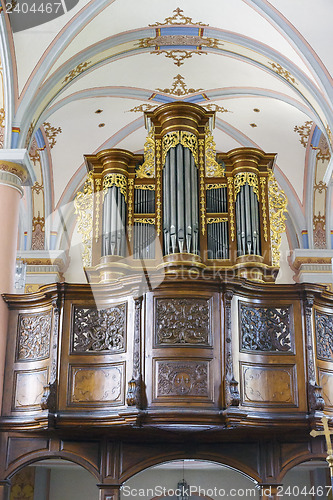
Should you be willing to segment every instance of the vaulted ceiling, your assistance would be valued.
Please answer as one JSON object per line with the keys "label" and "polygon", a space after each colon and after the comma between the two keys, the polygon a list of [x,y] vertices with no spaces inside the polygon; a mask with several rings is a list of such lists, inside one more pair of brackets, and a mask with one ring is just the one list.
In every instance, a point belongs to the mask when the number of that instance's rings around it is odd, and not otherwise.
{"label": "vaulted ceiling", "polygon": [[[21,215],[21,248],[33,248],[34,217],[44,218],[45,248],[67,248],[75,222],[72,202],[86,175],[83,156],[112,146],[142,153],[146,135],[143,112],[165,102],[186,100],[216,111],[216,126],[214,133],[217,151],[227,151],[238,146],[251,146],[278,153],[275,174],[280,185],[285,191],[289,200],[288,234],[290,248],[307,245],[302,235],[308,231],[308,245],[319,246],[313,233],[314,217],[326,216],[322,227],[327,239],[319,244],[330,249],[331,212],[331,169],[330,156],[333,125],[333,93],[331,73],[333,66],[331,21],[333,17],[333,3],[329,0],[271,0],[208,0],[204,2],[197,0],[139,0],[59,1],[60,11],[53,19],[39,24],[31,14],[25,26],[22,16],[1,12],[2,60],[5,110],[3,148],[29,148],[36,176],[34,189],[27,188]],[[59,212],[65,215],[69,236],[64,233],[64,218],[50,215]],[[314,186],[319,184],[324,188],[314,196]]]}

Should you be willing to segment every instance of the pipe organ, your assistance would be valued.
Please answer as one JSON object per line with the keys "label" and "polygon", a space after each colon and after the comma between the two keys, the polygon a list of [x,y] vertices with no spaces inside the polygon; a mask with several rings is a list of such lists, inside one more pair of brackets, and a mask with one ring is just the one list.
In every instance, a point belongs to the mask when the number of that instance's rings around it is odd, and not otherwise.
{"label": "pipe organ", "polygon": [[165,273],[187,268],[212,272],[219,270],[226,277],[235,276],[270,282],[274,280],[278,271],[281,234],[284,230],[284,214],[287,202],[283,192],[278,189],[273,173],[275,154],[268,154],[253,148],[238,148],[226,153],[216,153],[212,132],[215,114],[193,103],[177,102],[162,105],[153,111],[145,113],[148,134],[142,155],[119,149],[106,150],[86,157],[88,176],[83,192],[78,193],[75,202],[79,230],[82,234],[84,247],[84,265],[90,281],[98,283],[108,281],[141,268],[144,260],[144,267],[152,271],[164,269]]}

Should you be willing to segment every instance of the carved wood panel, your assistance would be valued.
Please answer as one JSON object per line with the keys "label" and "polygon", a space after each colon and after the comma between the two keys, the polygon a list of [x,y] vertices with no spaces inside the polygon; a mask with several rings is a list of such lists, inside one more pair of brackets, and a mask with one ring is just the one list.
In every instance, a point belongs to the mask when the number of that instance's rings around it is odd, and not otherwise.
{"label": "carved wood panel", "polygon": [[44,387],[47,383],[47,376],[48,372],[46,368],[41,370],[27,371],[17,371],[14,375],[14,388],[13,393],[14,395],[12,409],[15,410],[25,410],[40,409],[40,403],[44,391]]}
{"label": "carved wood panel", "polygon": [[241,366],[242,376],[242,400],[244,404],[259,406],[293,406],[297,405],[296,376],[294,366],[280,365],[268,366],[263,365],[257,366],[243,363]]}
{"label": "carved wood panel", "polygon": [[251,305],[240,304],[240,327],[241,349],[247,351],[259,351],[283,353],[283,352],[290,353],[294,351],[294,332],[291,307],[256,307]]}
{"label": "carved wood panel", "polygon": [[185,345],[192,346],[198,345],[203,346],[207,346],[211,345],[211,336],[210,332],[211,328],[211,320],[210,303],[209,299],[199,298],[157,298],[155,301],[155,346]]}
{"label": "carved wood panel", "polygon": [[16,352],[16,361],[23,361],[40,360],[49,357],[52,318],[51,311],[41,314],[19,314],[18,321],[17,347]]}
{"label": "carved wood panel", "polygon": [[319,369],[319,384],[322,388],[322,395],[324,399],[325,403],[325,408],[333,410],[333,371],[327,370]]}
{"label": "carved wood panel", "polygon": [[91,353],[120,352],[124,352],[126,348],[126,319],[127,303],[115,305],[106,309],[99,310],[95,308],[74,307],[72,333],[72,353]]}
{"label": "carved wood panel", "polygon": [[189,360],[180,359],[176,360],[155,360],[155,371],[156,375],[155,397],[160,398],[175,398],[206,399],[211,399],[211,393],[209,379],[209,361],[197,360]]}
{"label": "carved wood panel", "polygon": [[333,361],[333,315],[326,314],[320,313],[316,310],[315,317],[315,325],[317,348],[317,357],[324,360]]}
{"label": "carved wood panel", "polygon": [[119,405],[124,404],[124,363],[117,363],[105,365],[95,366],[94,368],[83,365],[74,365],[70,366],[70,405],[89,405],[93,404],[114,405]]}

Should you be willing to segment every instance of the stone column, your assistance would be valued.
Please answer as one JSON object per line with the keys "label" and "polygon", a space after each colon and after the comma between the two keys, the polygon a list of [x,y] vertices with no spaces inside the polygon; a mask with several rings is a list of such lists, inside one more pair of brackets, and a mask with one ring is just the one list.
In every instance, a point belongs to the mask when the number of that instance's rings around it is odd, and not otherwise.
{"label": "stone column", "polygon": [[[4,293],[12,293],[14,288],[15,266],[16,260],[19,213],[19,204],[20,200],[23,195],[22,184],[26,182],[28,175],[25,167],[20,164],[9,161],[4,161],[0,159],[0,229],[1,233],[0,242],[0,295]],[[8,319],[8,311],[7,306],[0,296],[0,401],[2,401],[3,381],[4,374]]]}
{"label": "stone column", "polygon": [[114,485],[100,484],[98,485],[99,489],[99,500],[119,500],[120,496],[120,486],[118,485]]}

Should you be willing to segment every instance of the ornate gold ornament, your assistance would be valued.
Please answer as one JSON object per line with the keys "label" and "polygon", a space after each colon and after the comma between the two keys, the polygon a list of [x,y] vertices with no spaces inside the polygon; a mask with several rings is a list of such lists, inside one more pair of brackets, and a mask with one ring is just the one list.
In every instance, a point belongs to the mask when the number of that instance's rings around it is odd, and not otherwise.
{"label": "ornate gold ornament", "polygon": [[175,131],[167,134],[163,137],[162,146],[162,164],[164,167],[166,157],[168,152],[171,148],[176,147],[179,143],[184,147],[188,148],[192,153],[196,165],[198,165],[198,148],[197,139],[195,135],[190,133],[186,131]]}
{"label": "ornate gold ornament", "polygon": [[154,132],[154,128],[152,127],[149,132],[144,146],[144,163],[136,169],[136,178],[155,178],[155,147]]}
{"label": "ornate gold ornament", "polygon": [[234,211],[234,182],[232,177],[228,177],[227,181],[228,183],[229,203],[229,212],[230,228],[231,240],[234,241],[235,236],[235,232]]}
{"label": "ornate gold ornament", "polygon": [[77,65],[73,70],[71,70],[62,82],[62,83],[66,84],[73,80],[75,78],[82,73],[88,68],[91,63],[91,61],[87,61]]}
{"label": "ornate gold ornament", "polygon": [[264,177],[260,177],[261,192],[262,206],[262,212],[263,226],[264,238],[266,242],[268,239],[267,217],[266,198],[265,194],[266,182],[266,178]]}
{"label": "ornate gold ornament", "polygon": [[202,230],[202,234],[205,235],[205,231],[206,207],[205,184],[204,180],[205,176],[205,139],[199,139],[199,169],[200,191],[200,196],[199,194],[200,202],[201,222]]}
{"label": "ornate gold ornament", "polygon": [[43,191],[44,187],[43,184],[40,184],[36,181],[32,187],[31,186],[31,191],[36,193],[37,194],[38,194]]}
{"label": "ornate gold ornament", "polygon": [[5,126],[5,112],[4,108],[0,108],[0,128],[4,128]]}
{"label": "ornate gold ornament", "polygon": [[238,194],[241,188],[241,186],[245,185],[246,183],[253,188],[253,191],[256,195],[259,202],[259,196],[258,177],[257,175],[251,172],[240,172],[235,175],[234,180],[234,199],[236,200]]}
{"label": "ornate gold ornament", "polygon": [[321,180],[316,184],[314,184],[314,191],[318,191],[320,195],[321,194],[327,190],[327,185]]}
{"label": "ornate gold ornament", "polygon": [[151,52],[151,54],[161,55],[165,53],[165,57],[173,60],[175,65],[179,67],[184,64],[184,60],[192,58],[193,53],[194,54],[199,55],[205,54],[203,55],[207,55],[207,52],[200,50],[194,50],[178,49],[175,49],[171,50],[156,50]]}
{"label": "ornate gold ornament", "polygon": [[225,168],[216,161],[216,145],[213,138],[212,134],[208,126],[206,126],[205,131],[205,155],[206,177],[220,177],[225,175]]}
{"label": "ornate gold ornament", "polygon": [[100,193],[101,189],[102,179],[96,178],[95,181],[95,193],[96,191],[95,200],[95,239],[96,243],[98,241],[99,231],[99,227],[100,207]]}
{"label": "ornate gold ornament", "polygon": [[227,186],[227,184],[206,184],[206,190],[218,189],[222,188],[226,188]]}
{"label": "ornate gold ornament", "polygon": [[155,24],[151,24],[148,26],[153,27],[157,26],[176,25],[184,25],[205,26],[210,26],[207,24],[205,24],[201,22],[196,22],[196,23],[192,21],[192,18],[184,16],[183,12],[184,12],[182,9],[178,8],[172,11],[176,14],[172,16],[165,18],[164,22],[156,22]]}
{"label": "ornate gold ornament", "polygon": [[215,104],[211,103],[212,104],[207,104],[202,106],[209,111],[222,112],[220,113],[231,112],[225,108],[221,106],[219,106]]}
{"label": "ornate gold ornament", "polygon": [[185,82],[184,81],[184,77],[179,74],[177,76],[173,78],[174,81],[172,87],[163,89],[159,88],[154,89],[164,93],[172,95],[182,96],[198,92],[205,90],[201,88],[197,89],[191,88],[187,88],[187,86]]}
{"label": "ornate gold ornament", "polygon": [[155,109],[156,109],[157,105],[147,104],[144,104],[137,106],[129,110],[131,112],[144,112],[149,111]]}
{"label": "ornate gold ornament", "polygon": [[134,189],[146,190],[155,191],[155,185],[141,184],[136,184],[134,187]]}
{"label": "ornate gold ornament", "polygon": [[156,171],[157,169],[156,176],[156,225],[157,235],[159,236],[161,232],[161,207],[162,203],[161,199],[162,193],[162,182],[161,175],[162,171],[161,158],[162,143],[159,138],[156,142]]}
{"label": "ornate gold ornament", "polygon": [[310,135],[313,124],[313,122],[311,121],[306,121],[304,125],[300,126],[296,126],[294,127],[294,131],[298,133],[300,136],[300,141],[303,146],[306,147],[308,142],[309,136]]}
{"label": "ornate gold ornament", "polygon": [[125,175],[117,173],[110,173],[105,176],[103,180],[103,192],[105,195],[105,192],[108,188],[113,186],[114,185],[120,189],[121,194],[123,194],[126,202],[127,200],[127,179]]}
{"label": "ornate gold ornament", "polygon": [[228,218],[224,217],[215,217],[211,218],[208,218],[207,220],[207,224],[211,224],[215,223],[226,222],[228,221]]}
{"label": "ornate gold ornament", "polygon": [[32,121],[30,125],[27,134],[25,144],[25,148],[27,149],[34,130],[36,124],[35,120]]}
{"label": "ornate gold ornament", "polygon": [[287,80],[289,82],[293,84],[298,85],[298,84],[295,79],[290,73],[290,72],[283,68],[280,64],[273,62],[268,62],[272,67],[274,69],[275,73],[281,76]]}
{"label": "ornate gold ornament", "polygon": [[132,234],[133,216],[133,209],[134,211],[133,204],[133,200],[134,184],[134,180],[135,179],[132,178],[128,179],[128,207],[127,205],[128,211],[128,217],[127,215],[128,221],[128,238],[130,242]]}
{"label": "ornate gold ornament", "polygon": [[139,223],[155,225],[155,219],[153,218],[134,218],[134,223]]}
{"label": "ornate gold ornament", "polygon": [[273,266],[279,267],[281,238],[281,234],[285,232],[285,222],[286,218],[284,214],[287,212],[287,199],[284,192],[280,189],[274,176],[272,170],[269,170],[268,185],[270,224],[272,253],[272,262]]}
{"label": "ornate gold ornament", "polygon": [[91,266],[92,252],[93,217],[93,183],[92,172],[90,172],[82,190],[78,192],[74,200],[75,214],[78,215],[77,221],[78,227],[78,233],[81,234],[83,249],[82,256],[83,266],[86,267]]}
{"label": "ornate gold ornament", "polygon": [[49,122],[44,122],[43,125],[46,137],[47,137],[50,149],[51,149],[55,146],[56,142],[56,138],[58,134],[62,132],[61,126],[57,128],[52,126],[51,125]]}

